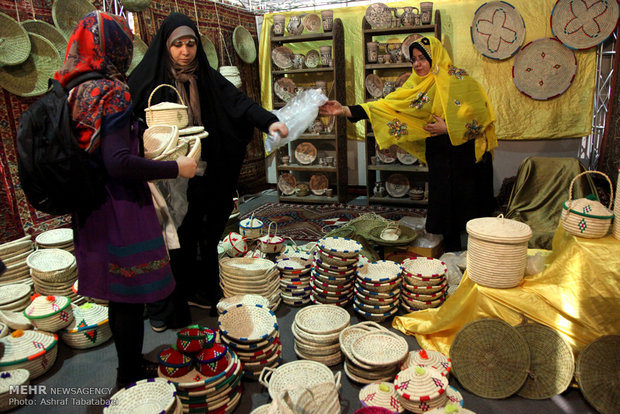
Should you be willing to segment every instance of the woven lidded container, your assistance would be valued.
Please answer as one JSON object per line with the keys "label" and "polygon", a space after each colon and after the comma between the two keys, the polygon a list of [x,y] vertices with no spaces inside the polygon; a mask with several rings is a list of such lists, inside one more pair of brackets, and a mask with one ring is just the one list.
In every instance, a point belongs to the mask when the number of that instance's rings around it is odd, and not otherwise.
{"label": "woven lidded container", "polygon": [[112,334],[108,318],[108,308],[94,303],[85,303],[84,305],[78,306],[72,305],[74,320],[66,327],[60,331],[60,336],[63,341],[72,348],[81,349],[86,349],[98,346],[104,343],[112,337]]}
{"label": "woven lidded container", "polygon": [[58,336],[52,333],[36,330],[22,330],[18,329],[7,336],[0,339],[0,346],[3,350],[3,354],[0,358],[0,369],[4,370],[25,369],[29,371],[31,380],[36,378],[47,372],[53,365],[56,359],[58,350]]}
{"label": "woven lidded container", "polygon": [[514,220],[506,219],[501,215],[496,218],[492,217],[477,218],[467,222],[466,229],[469,235],[468,241],[467,272],[470,279],[481,285],[494,288],[513,288],[521,283],[525,270],[527,255],[528,242],[532,235],[532,231],[529,225]]}
{"label": "woven lidded container", "polygon": [[415,366],[399,372],[394,380],[394,387],[400,403],[408,410],[415,413],[422,413],[431,409],[437,408],[445,405],[448,400],[447,397],[448,379],[443,376],[439,371],[429,367],[425,367]]}
{"label": "woven lidded container", "polygon": [[69,298],[64,296],[42,296],[35,294],[31,303],[23,312],[24,316],[29,319],[34,326],[38,329],[50,332],[55,332],[68,326],[74,319],[73,309],[69,306],[71,302]]}
{"label": "woven lidded container", "polygon": [[[586,171],[573,178],[570,185],[569,196],[569,200],[563,203],[562,208],[561,223],[564,230],[571,234],[581,237],[588,238],[600,238],[606,236],[609,230],[615,214],[610,210],[613,197],[613,186],[608,176],[603,173],[596,171]],[[572,192],[575,181],[581,176],[588,173],[594,173],[599,174],[605,177],[609,183],[611,191],[609,209],[599,202],[588,198],[572,199]]]}
{"label": "woven lidded container", "polygon": [[201,374],[209,377],[217,375],[225,370],[228,364],[228,362],[225,357],[228,350],[227,346],[221,343],[216,343],[212,347],[201,350],[196,356],[195,360],[197,367]]}
{"label": "woven lidded container", "polygon": [[14,387],[18,387],[29,384],[30,374],[28,370],[24,369],[12,369],[14,370],[2,371],[0,373],[0,412],[8,411],[10,409],[24,405],[25,401],[28,397],[28,393],[22,393],[19,388],[11,388]]}
{"label": "woven lidded container", "polygon": [[[147,125],[150,127],[157,125],[175,125],[180,129],[185,127],[189,124],[187,108],[188,108],[184,103],[178,91],[174,86],[167,84],[161,84],[154,89],[149,96],[148,105],[145,111]],[[181,104],[170,102],[162,102],[151,107],[151,100],[155,92],[160,88],[165,86],[171,88],[176,92],[179,97]]]}
{"label": "woven lidded container", "polygon": [[248,239],[255,239],[261,236],[261,230],[265,224],[260,220],[255,218],[253,213],[250,218],[246,218],[239,223],[239,233],[244,236]]}
{"label": "woven lidded container", "polygon": [[215,340],[215,333],[213,330],[196,325],[192,325],[177,332],[177,337],[176,346],[178,350],[186,354],[192,355],[198,353],[203,349],[211,347]]}
{"label": "woven lidded container", "polygon": [[380,407],[388,409],[393,413],[403,413],[404,409],[398,400],[393,384],[383,382],[381,383],[371,383],[362,388],[359,393],[359,399],[363,407]]}
{"label": "woven lidded container", "polygon": [[179,377],[187,374],[192,368],[192,359],[176,349],[171,347],[172,348],[167,348],[161,351],[158,357],[159,366],[159,370],[165,377]]}

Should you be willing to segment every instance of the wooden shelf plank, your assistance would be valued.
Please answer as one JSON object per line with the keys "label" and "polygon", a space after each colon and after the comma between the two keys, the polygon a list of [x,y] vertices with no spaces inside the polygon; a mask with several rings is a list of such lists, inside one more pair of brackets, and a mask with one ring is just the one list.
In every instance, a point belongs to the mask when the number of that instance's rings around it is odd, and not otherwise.
{"label": "wooden shelf plank", "polygon": [[[332,67],[319,67],[315,68],[294,69],[274,70],[272,72],[273,75],[296,74],[306,73],[329,72],[333,72],[334,68]],[[409,67],[411,66],[409,63]]]}
{"label": "wooden shelf plank", "polygon": [[425,164],[424,166],[418,164],[416,165],[407,165],[394,163],[392,164],[378,164],[374,165],[370,164],[368,166],[368,170],[381,171],[409,172],[415,172],[428,173],[428,168]]}
{"label": "wooden shelf plank", "polygon": [[279,194],[279,201],[284,202],[290,202],[313,203],[337,203],[338,199],[336,195],[331,197],[323,196],[319,196],[312,194],[307,195],[302,197],[298,196],[286,196]]}
{"label": "wooden shelf plank", "polygon": [[333,36],[332,32],[322,33],[311,33],[296,35],[271,36],[271,43],[285,43],[302,42],[324,40],[332,40]]}
{"label": "wooden shelf plank", "polygon": [[317,164],[308,165],[292,164],[287,165],[277,165],[277,171],[291,171],[324,172],[330,173],[337,172],[337,167],[329,167],[321,166]]}
{"label": "wooden shelf plank", "polygon": [[397,198],[391,197],[386,195],[385,197],[372,196],[368,198],[369,203],[382,204],[392,204],[407,205],[428,206],[428,200],[412,200],[409,198]]}

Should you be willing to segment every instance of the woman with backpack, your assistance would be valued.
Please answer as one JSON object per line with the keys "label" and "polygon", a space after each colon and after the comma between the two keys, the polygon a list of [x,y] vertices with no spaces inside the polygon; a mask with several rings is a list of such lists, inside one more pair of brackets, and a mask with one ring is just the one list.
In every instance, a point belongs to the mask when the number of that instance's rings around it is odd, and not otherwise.
{"label": "woman with backpack", "polygon": [[[172,268],[177,284],[177,294],[167,301],[148,308],[153,329],[159,331],[172,327],[183,326],[183,316],[189,314],[187,303],[204,308],[212,307],[212,313],[220,296],[217,246],[233,208],[233,198],[247,146],[253,136],[254,128],[273,134],[277,132],[283,137],[288,136],[288,128],[274,115],[261,107],[211,67],[204,52],[199,33],[194,22],[183,13],[171,13],[164,21],[151,43],[142,61],[132,72],[129,81],[136,116],[144,118],[150,94],[158,86],[164,83],[175,86],[188,108],[189,126],[203,125],[209,136],[202,140],[202,164],[207,163],[204,175],[189,180],[187,192],[187,211],[178,229],[180,249],[170,251]],[[179,102],[178,94],[170,88],[160,88],[153,97],[151,105],[164,101]]]}
{"label": "woman with backpack", "polygon": [[144,304],[164,299],[173,291],[175,283],[172,275],[166,248],[147,184],[147,180],[194,176],[197,166],[195,160],[183,156],[176,161],[164,162],[147,160],[138,155],[139,141],[137,130],[131,121],[131,98],[125,77],[132,55],[132,34],[125,19],[96,10],[86,15],[78,24],[69,40],[64,65],[54,76],[64,86],[86,73],[97,72],[101,75],[98,79],[84,81],[70,90],[68,100],[80,145],[106,173],[105,190],[107,196],[101,205],[89,211],[73,213],[74,241],[78,270],[78,294],[109,301],[109,320],[118,356],[117,386],[121,387],[141,379],[156,376],[157,364],[146,361],[142,355],[144,328],[143,316]]}

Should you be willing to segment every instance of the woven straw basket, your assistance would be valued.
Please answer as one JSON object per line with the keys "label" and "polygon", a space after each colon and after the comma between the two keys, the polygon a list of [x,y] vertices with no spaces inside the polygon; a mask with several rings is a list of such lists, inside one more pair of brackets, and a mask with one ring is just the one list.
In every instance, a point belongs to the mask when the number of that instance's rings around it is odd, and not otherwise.
{"label": "woven straw basket", "polygon": [[47,372],[53,365],[56,359],[58,350],[57,342],[58,338],[56,334],[37,330],[16,330],[10,335],[0,339],[0,346],[5,350],[0,361],[0,369],[4,370],[9,369],[25,369],[29,371],[31,380],[36,378]]}
{"label": "woven straw basket", "polygon": [[108,319],[108,311],[107,307],[91,303],[87,303],[79,307],[72,305],[75,320],[65,328],[60,331],[61,340],[74,349],[86,349],[98,346],[104,343],[112,337],[112,333],[110,327]]}
{"label": "woven straw basket", "polygon": [[[167,84],[161,84],[152,91],[149,97],[148,106],[145,110],[147,124],[149,127],[157,125],[175,125],[180,129],[186,127],[188,124],[188,116],[187,107],[183,101],[178,91],[174,86]],[[171,88],[176,92],[182,104],[166,102],[151,106],[151,101],[154,94],[157,90],[165,86]]]}
{"label": "woven straw basket", "polygon": [[157,157],[173,148],[177,145],[179,135],[178,128],[174,125],[155,125],[145,130],[143,135],[144,149],[144,154],[145,158],[152,159]]}
{"label": "woven straw basket", "polygon": [[127,10],[131,12],[140,12],[144,10],[150,6],[151,0],[122,0],[123,7]]}
{"label": "woven straw basket", "polygon": [[507,219],[501,215],[496,218],[489,217],[474,219],[467,222],[466,229],[469,235],[468,241],[467,270],[469,278],[481,285],[494,288],[511,288],[516,286],[522,281],[525,270],[528,242],[532,235],[532,230],[527,224]]}
{"label": "woven straw basket", "polygon": [[38,296],[32,302],[22,313],[38,329],[50,332],[55,332],[69,325],[74,319],[73,309],[70,306],[71,300],[65,296]]}
{"label": "woven straw basket", "polygon": [[[614,205],[614,216],[616,217],[620,216],[620,167],[618,170],[617,184],[615,200]],[[613,223],[613,229],[612,231],[614,238],[620,240],[620,220],[616,219]]]}
{"label": "woven straw basket", "polygon": [[[607,175],[598,171],[585,171],[574,177],[570,185],[568,201],[564,202],[561,218],[561,224],[565,231],[576,236],[587,238],[600,238],[606,236],[609,231],[614,215],[611,211],[611,203],[613,199],[613,185]],[[590,173],[595,173],[604,176],[610,185],[610,203],[608,209],[599,202],[585,198],[574,200],[572,198],[573,185],[578,178],[583,175]]]}

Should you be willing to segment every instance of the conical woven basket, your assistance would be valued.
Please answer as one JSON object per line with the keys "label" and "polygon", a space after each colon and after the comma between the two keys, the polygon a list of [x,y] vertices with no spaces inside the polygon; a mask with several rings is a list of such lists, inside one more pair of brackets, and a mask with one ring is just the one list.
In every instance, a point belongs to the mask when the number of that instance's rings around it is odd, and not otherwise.
{"label": "conical woven basket", "polygon": [[465,325],[457,334],[450,348],[450,358],[452,362],[452,371],[463,387],[474,394],[484,398],[497,399],[509,397],[518,391],[526,381],[530,365],[530,351],[527,343],[521,334],[514,328],[504,321],[496,319],[481,319]]}
{"label": "conical woven basket", "polygon": [[[584,171],[573,178],[570,185],[569,194],[569,200],[563,204],[561,219],[562,228],[569,233],[580,237],[589,238],[600,238],[605,236],[609,231],[614,215],[612,211],[610,211],[613,198],[613,185],[607,175],[598,171]],[[609,206],[606,208],[597,201],[585,199],[572,200],[573,185],[580,176],[593,173],[599,174],[605,177],[610,186],[611,193]]]}
{"label": "conical woven basket", "polygon": [[363,407],[380,407],[388,409],[392,412],[403,413],[404,409],[397,399],[393,384],[384,382],[382,383],[372,383],[362,388],[359,393],[359,399]]}
{"label": "conical woven basket", "polygon": [[55,46],[58,51],[62,63],[64,61],[67,45],[67,41],[62,33],[54,26],[42,20],[26,20],[21,23],[24,28],[30,33],[34,33],[42,36],[51,42]]}
{"label": "conical woven basket", "polygon": [[577,360],[575,376],[581,391],[586,400],[599,412],[605,414],[620,413],[620,400],[618,396],[617,380],[612,380],[610,376],[617,379],[618,372],[620,372],[620,335],[608,335],[599,338],[587,346],[581,352]]}
{"label": "conical woven basket", "polygon": [[534,323],[527,323],[514,327],[524,337],[529,346],[531,362],[527,380],[517,394],[522,397],[532,399],[545,399],[550,398],[565,391],[572,382],[575,363],[571,347],[553,328]]}
{"label": "conical woven basket", "polygon": [[65,37],[68,40],[80,20],[87,14],[96,10],[95,6],[87,0],[54,0],[52,7],[52,16],[54,24]]}
{"label": "conical woven basket", "polygon": [[26,31],[17,21],[7,14],[0,13],[0,66],[7,65],[18,65],[26,61],[31,51],[31,45],[30,40]]}

